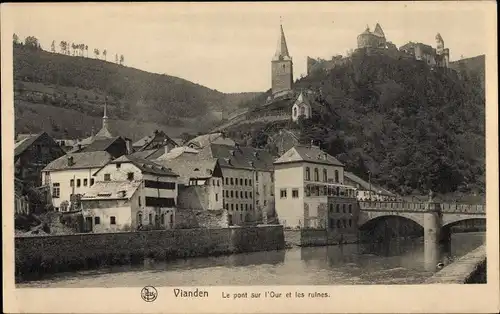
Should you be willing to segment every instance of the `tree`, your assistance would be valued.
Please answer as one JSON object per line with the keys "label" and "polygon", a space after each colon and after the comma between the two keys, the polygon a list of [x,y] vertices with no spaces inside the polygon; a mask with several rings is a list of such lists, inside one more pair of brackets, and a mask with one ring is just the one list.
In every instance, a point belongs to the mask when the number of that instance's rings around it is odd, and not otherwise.
{"label": "tree", "polygon": [[87,53],[87,59],[88,57],[88,45],[85,45],[85,49]]}
{"label": "tree", "polygon": [[13,36],[13,44],[15,45],[19,45],[19,39],[18,35],[14,33]]}
{"label": "tree", "polygon": [[107,51],[105,48],[103,51],[104,60],[106,61]]}
{"label": "tree", "polygon": [[67,47],[67,43],[65,41],[61,41],[59,45],[60,46],[60,50],[62,54],[65,54],[66,52]]}
{"label": "tree", "polygon": [[124,57],[122,54],[120,57],[120,65],[123,65],[124,61]]}
{"label": "tree", "polygon": [[95,58],[98,58],[100,53],[99,49],[95,48],[94,50]]}
{"label": "tree", "polygon": [[118,54],[115,54],[115,63],[119,64],[118,63],[119,61]]}
{"label": "tree", "polygon": [[55,47],[55,40],[53,40],[51,46],[51,52],[55,53],[56,52]]}
{"label": "tree", "polygon": [[29,36],[25,38],[25,46],[30,47],[28,48],[34,49],[36,50],[41,48],[39,42],[37,38],[33,36]]}

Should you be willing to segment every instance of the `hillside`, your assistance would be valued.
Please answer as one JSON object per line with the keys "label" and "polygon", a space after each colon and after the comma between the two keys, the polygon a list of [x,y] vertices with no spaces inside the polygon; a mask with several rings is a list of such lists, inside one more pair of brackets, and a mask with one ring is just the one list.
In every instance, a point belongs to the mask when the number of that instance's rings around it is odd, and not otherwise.
{"label": "hillside", "polygon": [[[14,75],[15,91],[16,131],[21,133],[46,131],[55,136],[81,137],[90,133],[92,127],[99,127],[105,97],[107,97],[108,111],[111,120],[116,121],[117,129],[121,125],[128,125],[132,120],[134,130],[126,130],[136,138],[144,135],[153,125],[174,133],[188,132],[197,132],[221,120],[223,116],[238,108],[239,104],[255,97],[258,93],[225,94],[177,77],[151,73],[101,60],[83,57],[62,55],[16,45],[14,49]],[[73,113],[75,122],[58,117],[72,118]],[[144,123],[149,127],[141,128]],[[35,114],[38,119],[32,119]],[[49,123],[51,128],[47,129]]]}
{"label": "hillside", "polygon": [[[461,192],[485,192],[485,95],[480,83],[484,78],[479,77],[471,78],[467,71],[459,74],[453,70],[432,69],[421,62],[409,59],[398,59],[383,55],[367,55],[358,51],[346,64],[325,72],[314,73],[296,82],[295,90],[310,89],[317,93],[313,102],[313,119],[293,123],[289,120],[270,123],[257,122],[243,127],[240,122],[225,129],[228,134],[260,146],[265,145],[268,138],[275,135],[282,127],[300,133],[300,142],[307,143],[313,140],[344,163],[347,169],[366,179],[370,170],[373,181],[404,195],[414,193],[427,193],[429,188],[438,193]],[[252,109],[246,117],[259,113],[261,117],[276,116],[276,105],[261,105],[260,110]],[[479,62],[476,67],[477,73],[484,73],[484,65]],[[255,109],[256,101],[250,101],[247,106]],[[288,101],[289,109],[293,101]]]}

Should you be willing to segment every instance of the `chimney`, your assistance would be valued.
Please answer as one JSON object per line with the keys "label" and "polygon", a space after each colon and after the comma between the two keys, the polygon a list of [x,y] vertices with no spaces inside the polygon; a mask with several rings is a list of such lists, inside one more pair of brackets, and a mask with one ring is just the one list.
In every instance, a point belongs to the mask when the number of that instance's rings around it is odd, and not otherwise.
{"label": "chimney", "polygon": [[169,148],[168,145],[164,145],[164,154],[167,154],[169,152]]}

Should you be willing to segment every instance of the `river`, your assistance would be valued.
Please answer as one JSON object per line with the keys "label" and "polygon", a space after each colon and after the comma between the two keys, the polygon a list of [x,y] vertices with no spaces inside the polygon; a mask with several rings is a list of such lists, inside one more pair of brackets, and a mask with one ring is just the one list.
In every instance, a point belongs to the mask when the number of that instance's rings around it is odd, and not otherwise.
{"label": "river", "polygon": [[[424,270],[424,253],[423,238],[406,240],[393,239],[385,243],[371,244],[350,244],[338,246],[300,248],[296,247],[287,250],[238,254],[226,256],[194,258],[164,262],[158,262],[147,259],[140,265],[134,265],[106,267],[95,270],[87,270],[68,273],[48,274],[40,280],[20,283],[15,286],[19,288],[47,287],[52,288],[112,287],[157,286],[269,285],[340,285],[363,284],[420,284],[434,273]],[[485,232],[452,234],[450,253],[443,253],[442,261],[446,264],[483,244],[485,240]]]}

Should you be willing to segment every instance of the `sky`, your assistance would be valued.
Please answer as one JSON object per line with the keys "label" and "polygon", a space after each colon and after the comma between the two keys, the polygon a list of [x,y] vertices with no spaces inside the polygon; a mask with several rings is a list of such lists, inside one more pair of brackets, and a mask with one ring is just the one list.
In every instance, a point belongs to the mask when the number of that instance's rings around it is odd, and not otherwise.
{"label": "sky", "polygon": [[487,49],[485,16],[486,8],[475,2],[450,2],[437,3],[431,2],[385,2],[363,3],[359,2],[343,3],[339,2],[239,3],[213,3],[85,4],[25,4],[11,5],[9,13],[11,17],[13,31],[22,39],[30,35],[38,38],[44,50],[50,50],[51,43],[55,39],[57,52],[61,40],[88,44],[90,56],[95,48],[108,50],[108,60],[113,60],[116,53],[124,55],[125,65],[150,72],[172,75],[224,92],[242,92],[265,91],[271,87],[271,72],[270,61],[275,52],[279,36],[279,25],[282,21],[289,51],[294,61],[294,78],[306,74],[306,56],[328,59],[335,55],[345,55],[349,49],[356,49],[356,36],[365,30],[367,25],[373,30],[377,21],[381,25],[387,39],[399,47],[410,41],[421,42],[435,46],[435,37],[438,32],[442,35],[446,47],[450,49],[450,61],[485,54]]}

